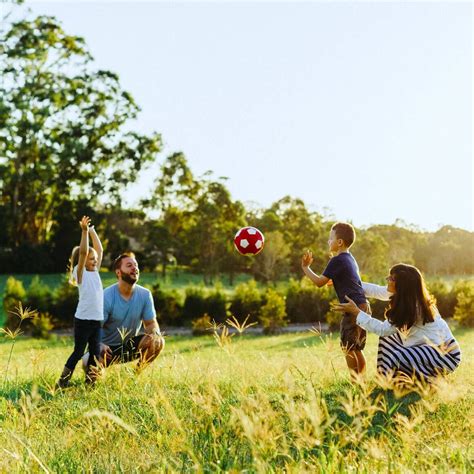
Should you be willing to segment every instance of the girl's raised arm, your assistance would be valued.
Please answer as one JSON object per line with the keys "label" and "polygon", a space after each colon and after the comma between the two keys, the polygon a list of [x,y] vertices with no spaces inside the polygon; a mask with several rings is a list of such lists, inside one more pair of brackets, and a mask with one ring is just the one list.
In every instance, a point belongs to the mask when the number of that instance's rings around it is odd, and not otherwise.
{"label": "girl's raised arm", "polygon": [[77,283],[80,284],[82,283],[82,277],[85,265],[89,250],[89,228],[90,218],[86,216],[83,216],[80,222],[80,226],[82,231],[80,244],[79,251],[79,255],[77,273]]}
{"label": "girl's raised arm", "polygon": [[97,234],[93,225],[89,227],[89,231],[91,238],[93,247],[97,253],[97,269],[99,270],[101,266],[101,263],[103,255],[103,248],[100,239]]}

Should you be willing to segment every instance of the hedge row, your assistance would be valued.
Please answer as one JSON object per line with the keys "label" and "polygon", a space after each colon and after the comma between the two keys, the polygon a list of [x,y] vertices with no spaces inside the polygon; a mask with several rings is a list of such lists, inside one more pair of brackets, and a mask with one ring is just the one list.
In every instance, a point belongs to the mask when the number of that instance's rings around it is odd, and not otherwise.
{"label": "hedge row", "polygon": [[[269,296],[273,290],[268,288],[260,289],[254,280],[237,286],[232,294],[227,293],[219,286],[209,289],[198,287],[188,287],[183,293],[176,290],[165,290],[157,283],[150,287],[160,323],[170,326],[190,326],[191,322],[206,315],[218,323],[223,323],[231,314],[241,322],[249,315],[249,322],[263,322],[262,310],[266,305],[265,316],[268,320],[268,312],[270,307]],[[52,290],[37,277],[33,279],[29,287],[25,289],[20,281],[10,276],[7,282],[3,301],[6,314],[9,314],[6,325],[16,327],[15,317],[11,312],[19,300],[24,305],[36,309],[42,314],[47,314],[56,328],[71,327],[77,302],[77,289],[68,284],[65,279],[57,289]],[[284,291],[276,292],[279,296],[284,298],[285,320],[291,323],[302,323],[333,322],[340,318],[330,313],[330,303],[335,300],[335,292],[331,287],[316,288],[307,278],[300,281],[291,280]],[[474,281],[460,281],[450,288],[441,280],[429,285],[430,292],[435,296],[440,313],[446,318],[456,317],[465,325],[472,325],[474,298]],[[372,300],[372,313],[382,319],[386,303]]]}

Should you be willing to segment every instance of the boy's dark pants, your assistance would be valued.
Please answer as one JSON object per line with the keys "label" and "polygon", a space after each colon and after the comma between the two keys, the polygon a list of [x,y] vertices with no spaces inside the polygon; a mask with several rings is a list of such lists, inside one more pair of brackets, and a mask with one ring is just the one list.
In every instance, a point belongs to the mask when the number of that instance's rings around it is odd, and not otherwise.
{"label": "boy's dark pants", "polygon": [[74,350],[68,359],[65,365],[71,372],[75,369],[77,362],[81,359],[85,352],[86,346],[88,345],[90,354],[88,366],[93,367],[97,365],[97,360],[99,359],[100,351],[101,322],[94,320],[82,320],[74,317]]}
{"label": "boy's dark pants", "polygon": [[[357,317],[344,312],[340,326],[341,346],[345,352],[357,350],[362,351],[365,347],[367,334],[365,330],[357,325],[356,322]],[[357,305],[361,310],[371,315],[370,305],[367,303],[361,303]]]}

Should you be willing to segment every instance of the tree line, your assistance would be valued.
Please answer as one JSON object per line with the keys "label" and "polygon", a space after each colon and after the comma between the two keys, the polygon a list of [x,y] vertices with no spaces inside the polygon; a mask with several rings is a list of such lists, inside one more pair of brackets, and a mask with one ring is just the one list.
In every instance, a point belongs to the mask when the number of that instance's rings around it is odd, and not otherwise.
{"label": "tree line", "polygon": [[[189,167],[185,155],[179,152],[162,159],[162,136],[157,132],[144,134],[133,130],[131,123],[140,110],[130,93],[122,89],[118,76],[114,72],[95,69],[93,59],[83,39],[66,33],[54,17],[41,16],[12,22],[4,16],[0,33],[0,229],[0,273],[40,273],[64,271],[69,253],[77,241],[78,216],[90,215],[104,240],[106,263],[125,250],[135,250],[143,269],[159,269],[165,277],[171,266],[183,266],[203,275],[205,282],[212,283],[217,276],[227,275],[231,283],[238,272],[251,273],[257,280],[269,282],[300,274],[300,257],[304,249],[311,248],[315,255],[315,269],[322,269],[327,261],[327,235],[333,221],[309,209],[302,200],[289,196],[283,197],[267,208],[254,209],[232,198],[224,179],[215,177],[211,172],[196,177]],[[353,250],[363,274],[373,277],[384,275],[390,265],[401,261],[414,264],[427,274],[473,274],[473,233],[446,225],[436,232],[424,232],[398,221],[391,225],[377,225],[357,230],[358,238]],[[255,258],[241,257],[233,248],[232,239],[237,229],[248,224],[260,228],[266,236],[265,251]],[[149,195],[134,209],[125,208],[122,201],[124,190],[149,166],[160,167],[160,173]]]}

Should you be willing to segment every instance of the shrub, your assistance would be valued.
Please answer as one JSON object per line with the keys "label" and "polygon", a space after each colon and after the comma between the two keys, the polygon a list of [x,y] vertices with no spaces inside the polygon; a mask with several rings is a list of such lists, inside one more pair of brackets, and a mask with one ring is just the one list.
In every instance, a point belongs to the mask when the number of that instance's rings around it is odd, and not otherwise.
{"label": "shrub", "polygon": [[204,290],[200,288],[194,287],[190,287],[186,289],[185,295],[185,299],[183,307],[183,319],[186,321],[191,321],[202,316],[206,313],[206,301]]}
{"label": "shrub", "polygon": [[51,317],[50,313],[41,313],[31,321],[32,331],[32,335],[34,338],[45,339],[50,339],[51,335],[51,331],[54,327]]}
{"label": "shrub", "polygon": [[157,315],[160,321],[169,324],[177,324],[182,316],[183,310],[183,306],[181,302],[181,296],[177,290],[173,290],[165,291],[161,288],[159,282],[151,287],[155,308],[157,312]]}
{"label": "shrub", "polygon": [[318,288],[308,279],[304,278],[303,280],[299,281],[292,279],[289,285],[286,296],[286,310],[289,320],[296,323],[306,323],[320,321],[324,320],[325,315],[328,311],[331,298],[331,289],[326,287]]}
{"label": "shrub", "polygon": [[216,287],[213,292],[208,295],[205,300],[206,312],[212,319],[219,323],[223,323],[227,319],[226,302],[226,298],[225,294],[221,291],[220,287]]}
{"label": "shrub", "polygon": [[5,289],[3,297],[3,305],[6,316],[5,327],[12,329],[16,329],[18,326],[18,317],[14,313],[19,304],[26,300],[26,292],[22,282],[11,276],[7,280]]}
{"label": "shrub", "polygon": [[467,327],[474,327],[474,282],[470,282],[466,281],[461,284],[459,282],[456,286],[457,296],[457,303],[454,314],[454,319],[459,322],[460,326]]}
{"label": "shrub", "polygon": [[51,309],[53,301],[53,293],[51,289],[45,284],[41,280],[37,274],[32,280],[28,288],[26,298],[27,306],[37,309],[40,312],[49,312]]}
{"label": "shrub", "polygon": [[263,332],[266,334],[273,334],[279,332],[281,328],[287,325],[286,311],[285,306],[285,299],[274,290],[270,288],[267,290],[266,297],[266,303],[261,309],[260,320],[263,327]]}
{"label": "shrub", "polygon": [[73,325],[74,317],[78,301],[78,291],[77,287],[73,286],[69,283],[66,275],[65,275],[61,284],[54,292],[53,303],[51,310],[51,313],[55,322],[55,326],[63,328],[70,327]]}
{"label": "shrub", "polygon": [[208,314],[204,314],[203,316],[192,321],[192,331],[193,335],[202,335],[209,334],[209,329],[211,326],[211,318]]}
{"label": "shrub", "polygon": [[436,280],[427,284],[428,289],[431,294],[435,297],[437,307],[440,313],[443,318],[449,318],[453,317],[457,301],[457,297],[456,293],[454,289],[450,289],[444,281],[440,280]]}
{"label": "shrub", "polygon": [[[328,311],[325,316],[325,320],[329,327],[329,331],[334,331],[339,330],[342,317],[344,317],[343,314],[335,311]],[[340,302],[336,299],[335,299],[330,302],[330,304],[336,304]]]}
{"label": "shrub", "polygon": [[261,307],[263,302],[261,293],[258,289],[255,280],[251,280],[247,283],[242,283],[237,286],[233,295],[230,306],[230,313],[240,321],[243,321],[250,314],[249,322],[254,322],[259,319]]}

